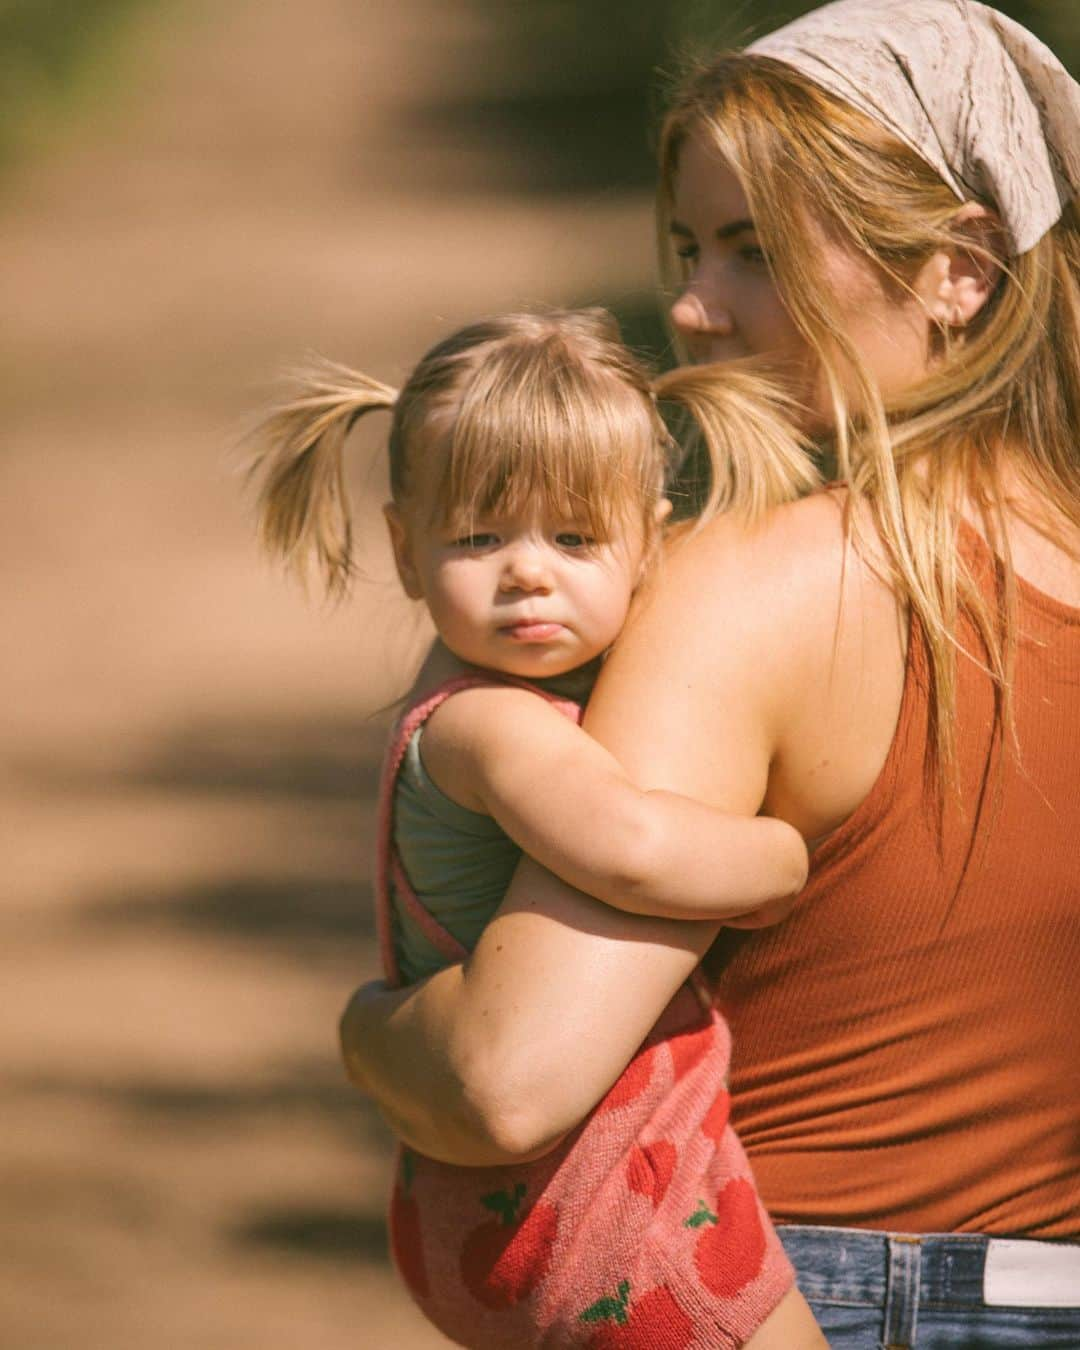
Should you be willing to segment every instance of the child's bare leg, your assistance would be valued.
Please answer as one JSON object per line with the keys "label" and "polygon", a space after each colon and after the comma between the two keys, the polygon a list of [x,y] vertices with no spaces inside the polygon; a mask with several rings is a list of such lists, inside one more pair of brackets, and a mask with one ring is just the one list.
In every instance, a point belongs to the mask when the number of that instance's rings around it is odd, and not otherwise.
{"label": "child's bare leg", "polygon": [[744,1350],[828,1350],[828,1343],[817,1324],[802,1294],[796,1289],[792,1289],[775,1309],[744,1346]]}

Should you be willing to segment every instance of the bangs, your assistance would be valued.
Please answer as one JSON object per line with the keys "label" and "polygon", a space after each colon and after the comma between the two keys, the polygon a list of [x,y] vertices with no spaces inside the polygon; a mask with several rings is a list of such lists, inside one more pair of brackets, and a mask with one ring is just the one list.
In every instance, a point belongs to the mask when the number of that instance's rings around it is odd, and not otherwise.
{"label": "bangs", "polygon": [[649,520],[663,492],[667,464],[666,435],[646,387],[637,390],[612,372],[584,359],[558,335],[500,346],[479,363],[459,395],[444,438],[438,502],[441,525],[467,529],[471,522],[495,516],[532,516],[571,521],[598,540],[606,541],[630,521]]}

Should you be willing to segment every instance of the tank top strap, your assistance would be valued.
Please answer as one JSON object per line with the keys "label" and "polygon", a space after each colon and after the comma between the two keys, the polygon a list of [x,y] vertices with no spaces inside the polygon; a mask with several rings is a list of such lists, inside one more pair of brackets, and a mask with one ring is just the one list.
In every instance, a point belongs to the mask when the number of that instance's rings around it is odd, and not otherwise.
{"label": "tank top strap", "polygon": [[545,699],[560,713],[576,723],[580,723],[582,708],[575,702],[517,677],[477,671],[453,677],[407,707],[391,732],[380,775],[377,815],[375,882],[374,890],[376,926],[383,972],[388,983],[396,988],[401,982],[394,950],[391,916],[391,889],[423,934],[449,962],[459,962],[468,955],[467,949],[431,914],[416,894],[401,863],[393,836],[393,802],[396,783],[409,742],[435,711],[451,696],[466,689],[484,687],[513,687],[523,689]]}

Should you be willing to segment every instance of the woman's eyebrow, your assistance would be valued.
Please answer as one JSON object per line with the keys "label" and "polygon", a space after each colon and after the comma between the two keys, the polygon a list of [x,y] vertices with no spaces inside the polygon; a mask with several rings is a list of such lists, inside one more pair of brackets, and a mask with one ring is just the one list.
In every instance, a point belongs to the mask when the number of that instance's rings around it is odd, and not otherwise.
{"label": "woman's eyebrow", "polygon": [[[713,233],[718,240],[727,240],[743,232],[756,232],[756,226],[750,218],[739,218],[717,228]],[[669,232],[680,237],[693,238],[695,234],[689,227],[678,221],[672,220],[669,226]]]}

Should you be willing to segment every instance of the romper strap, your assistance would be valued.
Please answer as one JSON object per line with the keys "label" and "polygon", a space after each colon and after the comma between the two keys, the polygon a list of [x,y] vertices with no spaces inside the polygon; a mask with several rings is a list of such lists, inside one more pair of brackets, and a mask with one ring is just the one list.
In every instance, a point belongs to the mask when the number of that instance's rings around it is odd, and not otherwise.
{"label": "romper strap", "polygon": [[397,987],[402,982],[394,953],[390,899],[391,887],[410,917],[448,962],[455,963],[464,959],[469,952],[430,912],[416,894],[407,877],[393,838],[393,798],[398,775],[410,740],[439,706],[455,693],[474,687],[519,687],[543,698],[571,720],[580,722],[582,711],[579,705],[521,679],[477,671],[454,677],[408,708],[392,730],[380,777],[377,817],[375,892],[376,926],[384,975],[390,986]]}

